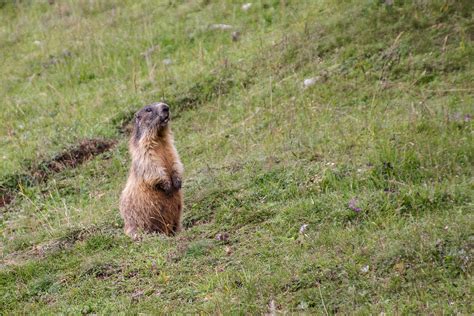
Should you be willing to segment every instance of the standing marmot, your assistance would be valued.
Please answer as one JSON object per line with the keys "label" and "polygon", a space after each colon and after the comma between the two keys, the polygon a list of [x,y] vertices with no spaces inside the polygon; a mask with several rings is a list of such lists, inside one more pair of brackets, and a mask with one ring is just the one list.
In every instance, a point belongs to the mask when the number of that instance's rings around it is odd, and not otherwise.
{"label": "standing marmot", "polygon": [[135,239],[139,231],[152,232],[161,232],[169,235],[173,235],[182,229],[180,225],[183,203],[181,190],[183,167],[175,148],[172,134],[168,125],[169,117],[169,106],[163,103],[154,103],[143,108],[135,114],[135,126],[129,144],[129,148],[132,160],[128,180],[120,198],[120,211],[125,223],[125,233]]}

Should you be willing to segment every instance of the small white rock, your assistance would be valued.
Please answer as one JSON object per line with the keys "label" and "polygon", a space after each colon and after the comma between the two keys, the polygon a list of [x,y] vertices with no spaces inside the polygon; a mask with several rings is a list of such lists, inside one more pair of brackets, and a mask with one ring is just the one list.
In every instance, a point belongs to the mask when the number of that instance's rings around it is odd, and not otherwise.
{"label": "small white rock", "polygon": [[308,224],[303,224],[300,228],[299,233],[302,234],[303,234],[308,226]]}
{"label": "small white rock", "polygon": [[312,77],[314,78],[309,78],[305,79],[303,83],[305,88],[307,88],[313,86],[317,81],[317,77]]}
{"label": "small white rock", "polygon": [[309,305],[306,301],[302,300],[297,307],[299,309],[304,310],[308,308],[309,306]]}
{"label": "small white rock", "polygon": [[165,59],[163,61],[164,66],[165,65],[170,65],[174,62],[169,58]]}
{"label": "small white rock", "polygon": [[236,42],[240,39],[240,32],[236,31],[232,32],[231,36],[233,41]]}
{"label": "small white rock", "polygon": [[367,265],[363,267],[359,270],[363,273],[367,273],[369,270],[369,265]]}
{"label": "small white rock", "polygon": [[211,26],[210,24],[210,29],[215,30],[229,30],[233,28],[231,25],[225,24],[212,24]]}
{"label": "small white rock", "polygon": [[249,10],[252,5],[252,3],[246,3],[242,5],[242,10],[246,11]]}
{"label": "small white rock", "polygon": [[270,316],[276,315],[276,305],[274,299],[272,299],[269,303],[268,305],[269,309],[269,313],[266,315],[272,315]]}
{"label": "small white rock", "polygon": [[42,44],[42,42],[38,40],[35,40],[33,43],[38,46],[41,46]]}

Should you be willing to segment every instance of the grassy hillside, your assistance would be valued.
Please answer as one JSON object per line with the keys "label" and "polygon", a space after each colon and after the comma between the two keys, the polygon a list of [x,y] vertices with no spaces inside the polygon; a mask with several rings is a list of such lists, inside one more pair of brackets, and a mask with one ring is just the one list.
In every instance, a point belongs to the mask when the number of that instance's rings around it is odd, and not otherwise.
{"label": "grassy hillside", "polygon": [[[473,204],[474,6],[472,0],[395,1],[319,1],[257,0],[245,11],[241,2],[200,0],[124,1],[0,1],[0,206],[0,314],[37,313],[228,313],[405,314],[472,314],[474,237]],[[128,123],[133,113],[147,103],[165,99],[171,106],[176,144],[186,169],[184,231],[176,237],[146,236],[138,243],[124,236],[117,203],[130,163],[127,150]],[[231,25],[230,29],[219,29],[219,24]]]}

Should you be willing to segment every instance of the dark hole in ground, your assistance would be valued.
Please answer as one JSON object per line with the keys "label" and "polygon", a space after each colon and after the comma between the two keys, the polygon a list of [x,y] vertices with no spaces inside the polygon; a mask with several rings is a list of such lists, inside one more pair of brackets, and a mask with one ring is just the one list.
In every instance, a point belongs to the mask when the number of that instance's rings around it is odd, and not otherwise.
{"label": "dark hole in ground", "polygon": [[77,145],[70,148],[55,156],[51,159],[43,161],[38,164],[28,168],[28,173],[24,173],[7,176],[0,180],[0,207],[4,207],[12,202],[14,198],[14,193],[18,191],[20,186],[26,187],[45,182],[51,174],[58,173],[67,168],[74,168],[100,154],[112,149],[117,142],[116,140],[98,139],[88,139],[80,141]]}

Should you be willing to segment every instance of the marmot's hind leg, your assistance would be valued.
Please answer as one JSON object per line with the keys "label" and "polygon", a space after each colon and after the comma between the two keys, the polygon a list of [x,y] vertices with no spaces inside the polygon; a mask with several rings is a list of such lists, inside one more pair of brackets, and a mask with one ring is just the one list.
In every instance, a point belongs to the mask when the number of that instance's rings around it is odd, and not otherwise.
{"label": "marmot's hind leg", "polygon": [[178,221],[174,223],[173,228],[173,233],[171,234],[175,235],[180,232],[182,231],[182,227],[180,222],[178,219]]}

